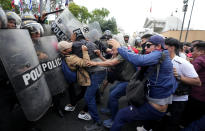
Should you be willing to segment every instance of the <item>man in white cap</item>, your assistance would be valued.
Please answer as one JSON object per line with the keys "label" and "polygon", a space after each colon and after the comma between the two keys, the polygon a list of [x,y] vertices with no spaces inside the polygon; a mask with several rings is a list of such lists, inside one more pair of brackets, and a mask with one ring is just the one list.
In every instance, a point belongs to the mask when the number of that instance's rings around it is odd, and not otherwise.
{"label": "man in white cap", "polygon": [[[65,61],[70,69],[70,70],[78,72],[77,73],[77,82],[79,86],[80,84],[82,90],[80,94],[81,95],[76,96],[74,87],[72,84],[69,88],[69,93],[71,97],[71,104],[66,105],[65,108],[66,111],[74,111],[78,100],[79,100],[84,96],[86,89],[86,87],[91,85],[90,77],[88,72],[86,71],[84,67],[87,67],[87,61],[91,60],[88,54],[87,47],[83,45],[82,46],[82,50],[83,58],[81,58],[74,54],[72,54],[72,47],[73,43],[72,42],[62,41],[58,43],[58,49],[65,57]],[[85,120],[91,120],[91,117],[89,113],[87,113],[88,110],[86,105],[83,110],[78,114],[78,118]]]}

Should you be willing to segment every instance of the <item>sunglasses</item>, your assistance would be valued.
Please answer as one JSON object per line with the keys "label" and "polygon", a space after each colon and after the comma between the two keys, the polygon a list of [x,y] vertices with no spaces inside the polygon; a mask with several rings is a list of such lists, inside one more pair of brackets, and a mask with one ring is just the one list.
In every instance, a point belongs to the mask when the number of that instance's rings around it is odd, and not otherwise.
{"label": "sunglasses", "polygon": [[149,48],[152,47],[150,46],[154,44],[147,44],[146,43],[145,47]]}

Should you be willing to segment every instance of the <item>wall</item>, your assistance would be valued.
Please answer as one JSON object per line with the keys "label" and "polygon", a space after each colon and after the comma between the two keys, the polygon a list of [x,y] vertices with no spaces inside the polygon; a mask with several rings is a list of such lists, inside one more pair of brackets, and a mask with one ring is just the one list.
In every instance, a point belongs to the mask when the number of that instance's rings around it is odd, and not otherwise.
{"label": "wall", "polygon": [[[205,41],[205,30],[190,30],[188,34],[187,41],[188,42],[192,42],[194,40],[201,40]],[[180,30],[176,30],[178,31],[170,31],[162,32],[161,34],[165,37],[172,37],[178,39],[179,39],[180,35]],[[182,33],[181,42],[184,42],[186,33],[185,29]]]}

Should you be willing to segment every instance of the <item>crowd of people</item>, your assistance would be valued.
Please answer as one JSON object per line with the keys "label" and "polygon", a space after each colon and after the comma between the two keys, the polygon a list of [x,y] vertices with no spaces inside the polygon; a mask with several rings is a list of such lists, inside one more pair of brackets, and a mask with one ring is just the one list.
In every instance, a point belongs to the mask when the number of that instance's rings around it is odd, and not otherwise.
{"label": "crowd of people", "polygon": [[[16,54],[12,54],[12,52],[6,52],[0,53],[0,99],[0,131],[12,131],[16,130],[27,131],[41,131],[35,127],[35,122],[40,119],[49,108],[53,107],[60,117],[63,117],[65,111],[71,112],[75,110],[76,106],[81,99],[84,99],[84,105],[77,118],[88,121],[92,120],[94,124],[85,126],[83,130],[90,131],[99,131],[104,130],[104,127],[114,131],[120,131],[125,124],[132,122],[137,122],[139,126],[135,130],[140,131],[205,131],[205,113],[205,42],[200,40],[196,40],[190,43],[184,43],[174,38],[166,38],[160,35],[145,34],[140,37],[134,38],[134,44],[130,42],[130,35],[124,35],[124,42],[115,39],[111,31],[106,30],[101,38],[94,41],[89,40],[89,37],[83,34],[81,29],[77,28],[70,32],[70,38],[66,40],[57,41],[55,34],[45,28],[44,23],[46,18],[45,14],[36,18],[32,15],[24,15],[20,17],[14,12],[5,12],[0,7],[0,36],[1,40],[0,51],[4,51],[5,46],[11,37],[4,34],[10,31],[16,31],[24,29],[25,32],[29,31],[29,36],[22,36],[20,31],[12,37],[14,45],[20,44],[24,48],[23,44],[28,44],[31,49],[25,48],[22,50],[33,50],[29,53],[37,57],[30,59],[29,54],[15,47],[8,46],[8,51],[15,50]],[[144,85],[145,95],[145,101],[139,105],[135,105],[127,101],[128,106],[119,110],[119,99],[127,94],[127,89],[135,72],[139,73],[138,78],[141,82],[144,78],[147,78]],[[102,121],[98,113],[97,102],[104,93],[106,87],[110,87],[109,92],[109,96],[106,107],[98,110],[103,114],[107,115],[111,118]],[[36,97],[30,97],[30,106],[39,102],[42,106],[36,105],[37,109],[33,107],[28,107],[27,103],[24,99],[29,95],[37,96],[31,92],[25,92],[30,88],[37,88],[41,88],[39,96],[44,99],[36,99]],[[69,95],[69,103],[66,104],[63,109],[59,106],[65,92]],[[31,71],[31,76],[25,74],[33,68],[36,72],[38,64],[42,64],[36,77]],[[16,79],[20,81],[19,75],[15,75],[16,71],[21,77],[25,78],[26,88],[20,82],[16,82]],[[45,43],[52,39],[56,40],[56,44],[50,44],[48,48]],[[16,62],[17,58],[20,62],[11,67],[9,62]],[[10,70],[14,67],[18,69],[10,75]],[[80,88],[80,93],[76,94],[76,87]],[[9,53],[9,58],[5,57],[4,53]],[[57,62],[60,57],[62,66]],[[46,76],[41,76],[42,70]],[[33,65],[36,61],[40,61],[38,63]],[[31,82],[29,78],[35,79]],[[48,69],[45,67],[47,62]],[[27,62],[29,58],[31,63]],[[27,104],[25,109],[24,104]],[[34,83],[36,87],[33,87]]]}

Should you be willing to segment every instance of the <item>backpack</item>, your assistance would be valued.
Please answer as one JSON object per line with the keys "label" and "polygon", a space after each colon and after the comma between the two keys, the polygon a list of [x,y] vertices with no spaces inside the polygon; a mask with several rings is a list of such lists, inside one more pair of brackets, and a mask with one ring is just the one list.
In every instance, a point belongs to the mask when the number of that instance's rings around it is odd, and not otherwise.
{"label": "backpack", "polygon": [[71,71],[64,59],[62,59],[62,70],[64,74],[65,79],[66,79],[69,84],[74,83],[77,81],[77,73],[75,71]]}
{"label": "backpack", "polygon": [[157,70],[156,82],[157,82],[160,68],[160,64],[164,61],[165,57],[165,55],[162,51],[162,55],[158,63],[159,64],[156,64],[154,68],[146,74],[142,80],[140,78],[141,74],[144,73],[145,70],[148,70],[146,69],[144,69],[139,71],[135,73],[134,74],[131,79],[126,88],[126,96],[128,103],[135,106],[136,107],[138,107],[142,105],[147,101],[146,98],[146,94],[148,90],[147,89],[145,85],[145,83],[150,75],[156,70]]}
{"label": "backpack", "polygon": [[98,57],[94,52],[94,50],[97,50],[97,48],[95,44],[91,42],[89,42],[85,40],[79,40],[81,41],[77,41],[73,42],[72,51],[72,53],[76,55],[81,58],[83,58],[82,50],[81,46],[82,48],[82,45],[85,45],[88,49],[88,53],[90,57],[91,60],[95,58],[99,58]]}
{"label": "backpack", "polygon": [[117,65],[116,66],[113,71],[116,76],[117,80],[122,81],[129,81],[132,77],[133,75],[136,71],[136,67],[131,63],[126,60],[123,61]]}

